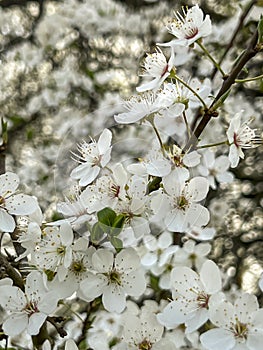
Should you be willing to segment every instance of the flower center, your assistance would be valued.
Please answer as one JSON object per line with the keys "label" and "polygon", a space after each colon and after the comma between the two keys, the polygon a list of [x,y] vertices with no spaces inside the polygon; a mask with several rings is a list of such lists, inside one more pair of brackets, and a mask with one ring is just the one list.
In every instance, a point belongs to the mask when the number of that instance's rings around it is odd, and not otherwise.
{"label": "flower center", "polygon": [[61,246],[57,248],[57,254],[59,255],[63,255],[61,256],[65,255],[66,249],[66,247],[62,246]]}
{"label": "flower center", "polygon": [[151,342],[145,339],[146,340],[144,340],[140,343],[138,345],[138,349],[141,350],[149,350],[153,347],[152,346]]}
{"label": "flower center", "polygon": [[167,63],[163,70],[161,74],[161,78],[162,77],[168,72],[168,67],[169,69],[168,65]]}
{"label": "flower center", "polygon": [[189,202],[184,196],[180,196],[178,199],[177,205],[179,209],[185,210],[188,206]]}
{"label": "flower center", "polygon": [[234,145],[237,147],[239,147],[239,141],[238,134],[234,132],[233,139]]}
{"label": "flower center", "polygon": [[197,297],[197,301],[199,306],[199,308],[204,308],[208,309],[208,304],[210,296],[211,295],[209,295],[204,292],[200,292],[202,293],[199,293]]}
{"label": "flower center", "polygon": [[236,318],[236,323],[233,328],[233,332],[235,337],[238,338],[245,340],[247,339],[247,334],[248,332],[247,325],[242,323],[237,319]]}
{"label": "flower center", "polygon": [[30,301],[25,307],[23,310],[30,316],[35,313],[38,312],[39,312],[39,311],[37,307],[37,302],[35,301]]}
{"label": "flower center", "polygon": [[82,273],[86,271],[86,267],[84,265],[82,261],[75,261],[71,264],[70,269],[71,271],[77,275]]}
{"label": "flower center", "polygon": [[198,33],[198,28],[189,28],[187,31],[185,38],[186,39],[191,39],[197,35]]}
{"label": "flower center", "polygon": [[121,281],[121,274],[115,270],[112,270],[109,274],[108,278],[110,283],[116,284],[120,286],[122,284]]}
{"label": "flower center", "polygon": [[120,186],[116,185],[117,184],[112,184],[110,188],[110,190],[112,194],[113,197],[115,198],[119,196],[120,190]]}

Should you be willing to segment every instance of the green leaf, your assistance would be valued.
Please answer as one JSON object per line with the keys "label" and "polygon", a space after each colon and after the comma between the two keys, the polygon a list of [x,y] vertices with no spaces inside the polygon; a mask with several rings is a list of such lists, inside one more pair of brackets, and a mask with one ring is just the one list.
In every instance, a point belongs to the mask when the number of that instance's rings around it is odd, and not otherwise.
{"label": "green leaf", "polygon": [[114,236],[113,236],[111,237],[110,238],[110,242],[117,251],[119,251],[123,248],[123,244],[122,240]]}
{"label": "green leaf", "polygon": [[115,219],[116,218],[116,214],[115,211],[108,207],[106,207],[97,213],[98,221],[103,224],[107,226],[112,227]]}
{"label": "green leaf", "polygon": [[94,224],[91,231],[91,237],[90,235],[91,240],[93,243],[97,243],[103,238],[104,234],[104,230],[100,222],[98,222]]}
{"label": "green leaf", "polygon": [[124,214],[120,214],[116,216],[112,225],[112,227],[117,228],[122,228],[125,222],[126,216]]}

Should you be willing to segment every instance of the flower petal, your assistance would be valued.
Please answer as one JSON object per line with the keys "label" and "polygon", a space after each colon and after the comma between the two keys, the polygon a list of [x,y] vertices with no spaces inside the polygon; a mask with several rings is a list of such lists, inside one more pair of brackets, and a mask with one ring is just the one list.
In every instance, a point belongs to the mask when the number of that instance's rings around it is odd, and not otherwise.
{"label": "flower petal", "polygon": [[213,294],[221,290],[222,286],[222,284],[220,270],[216,264],[211,260],[207,260],[202,266],[200,272],[200,279],[203,284],[205,288],[205,291],[209,294]]}
{"label": "flower petal", "polygon": [[13,232],[16,226],[14,218],[10,215],[4,210],[0,208],[0,230],[3,232]]}
{"label": "flower petal", "polygon": [[102,300],[104,306],[107,311],[121,313],[124,309],[126,305],[126,298],[125,293],[123,288],[117,284],[109,284],[105,289],[103,293]]}
{"label": "flower petal", "polygon": [[39,332],[40,328],[43,324],[47,316],[46,314],[39,312],[37,312],[33,314],[29,317],[28,328],[28,333],[31,335],[37,335]]}
{"label": "flower petal", "polygon": [[230,350],[234,348],[236,342],[234,338],[234,335],[229,331],[223,329],[217,328],[218,329],[213,329],[201,334],[200,339],[201,343],[204,347],[205,349],[212,350],[222,350],[222,349],[226,350]]}
{"label": "flower petal", "polygon": [[26,215],[31,214],[37,210],[38,206],[37,199],[34,197],[28,195],[22,194],[18,194],[13,196],[12,196],[7,199],[5,204],[6,208],[10,214],[21,215]]}
{"label": "flower petal", "polygon": [[91,301],[103,293],[104,289],[106,286],[108,282],[107,278],[101,274],[96,275],[89,273],[87,276],[87,278],[83,280],[80,284],[81,296],[81,298],[87,301]]}
{"label": "flower petal", "polygon": [[19,178],[15,173],[7,172],[4,174],[0,175],[0,195],[4,197],[7,192],[12,193],[14,193],[16,190],[19,184]]}
{"label": "flower petal", "polygon": [[110,130],[108,129],[104,129],[104,130],[100,136],[97,144],[100,156],[106,153],[110,147],[112,138],[112,134]]}
{"label": "flower petal", "polygon": [[93,254],[92,259],[92,263],[95,270],[102,273],[109,272],[111,269],[113,265],[113,263],[114,257],[112,252],[105,249],[99,249]]}
{"label": "flower petal", "polygon": [[15,336],[23,332],[26,328],[28,324],[28,317],[26,313],[25,312],[21,312],[21,313],[12,314],[3,324],[3,329],[4,333],[10,336]]}

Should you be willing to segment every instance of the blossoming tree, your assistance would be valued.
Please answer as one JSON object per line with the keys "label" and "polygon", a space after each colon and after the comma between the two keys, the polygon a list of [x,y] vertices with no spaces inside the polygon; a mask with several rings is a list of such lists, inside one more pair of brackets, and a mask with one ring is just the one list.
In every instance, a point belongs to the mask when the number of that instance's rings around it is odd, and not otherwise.
{"label": "blossoming tree", "polygon": [[[123,97],[109,95],[116,85],[116,77],[108,68],[101,75],[96,69],[96,64],[105,62],[103,56],[94,57],[94,47],[99,50],[103,36],[116,29],[116,24],[129,35],[141,35],[134,24],[141,23],[140,17],[125,6],[113,1],[65,1],[60,4],[40,1],[33,3],[25,1],[17,5],[26,6],[26,15],[31,21],[31,31],[24,26],[19,8],[14,8],[21,22],[10,17],[15,1],[2,0],[0,16],[4,18],[1,30],[5,38],[2,52],[5,69],[10,68],[14,79],[29,71],[30,86],[24,107],[19,110],[20,116],[10,115],[9,99],[16,104],[7,87],[12,79],[7,75],[1,83],[3,88],[4,116],[1,121],[0,176],[0,228],[1,238],[0,321],[1,325],[0,344],[5,349],[86,349],[125,350],[132,349],[261,350],[263,335],[262,282],[262,255],[257,261],[256,287],[248,289],[239,273],[239,267],[225,269],[222,246],[228,242],[218,241],[223,227],[241,228],[227,198],[227,190],[231,187],[231,197],[235,194],[235,184],[239,179],[238,168],[251,152],[260,152],[261,138],[258,127],[262,101],[255,97],[255,106],[245,104],[249,88],[258,91],[263,74],[251,75],[258,68],[263,49],[263,23],[261,1],[251,1],[243,6],[243,11],[231,18],[223,26],[197,4],[176,9],[172,16],[170,10],[171,4],[146,0],[144,6],[150,22],[158,11],[169,15],[166,27],[159,23],[154,46],[142,61],[142,72],[128,89],[121,85]],[[30,150],[25,150],[28,160],[18,168],[14,162],[15,154],[8,154],[14,132],[35,120],[43,122],[47,139],[52,137],[46,117],[38,118],[43,109],[61,116],[56,120],[58,148],[53,142],[40,150],[41,159],[30,165]],[[44,169],[41,183],[34,170],[44,158],[53,164],[54,175],[50,176],[51,163]],[[239,240],[245,242],[246,236],[239,237],[233,228],[233,240],[239,248],[235,253],[242,258]],[[90,30],[102,33],[102,38],[93,39],[86,33]],[[245,29],[245,22],[253,7],[256,11]],[[126,43],[121,41],[113,48],[117,53]],[[239,52],[238,35],[242,35],[243,51]],[[48,83],[32,82],[35,76],[40,80],[46,78]],[[93,114],[86,114],[90,107],[98,107]],[[141,33],[147,33],[146,23],[140,27]],[[135,64],[127,61],[130,70],[135,70]],[[225,38],[229,26],[232,36]],[[26,97],[23,88],[21,84],[21,98]],[[34,136],[27,130],[28,141]],[[130,49],[137,50],[136,40]],[[19,182],[26,185],[20,192]],[[71,123],[67,116],[74,113]]]}

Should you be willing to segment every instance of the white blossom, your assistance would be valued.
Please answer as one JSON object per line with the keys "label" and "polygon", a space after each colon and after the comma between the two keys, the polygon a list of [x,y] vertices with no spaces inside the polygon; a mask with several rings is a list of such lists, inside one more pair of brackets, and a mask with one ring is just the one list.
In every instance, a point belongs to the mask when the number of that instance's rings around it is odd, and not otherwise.
{"label": "white blossom", "polygon": [[163,312],[158,315],[159,322],[167,327],[175,327],[179,324],[184,323],[186,326],[186,333],[190,333],[196,330],[204,324],[209,318],[209,310],[212,305],[221,302],[223,295],[220,293],[222,285],[220,271],[217,265],[212,260],[207,260],[203,265],[199,274],[187,267],[175,267],[172,272],[171,279],[171,283],[173,295],[173,300],[164,308]]}
{"label": "white blossom", "polygon": [[210,35],[212,30],[210,16],[207,14],[203,20],[204,15],[202,11],[197,4],[188,10],[182,7],[183,14],[177,12],[174,14],[175,16],[172,20],[167,26],[169,32],[177,38],[169,42],[164,44],[157,44],[164,46],[169,46],[173,47],[178,45],[181,46],[189,46],[199,39],[206,36]]}
{"label": "white blossom", "polygon": [[165,350],[163,349],[172,350],[173,348],[173,344],[163,341],[162,336],[164,330],[163,326],[159,324],[154,313],[149,312],[149,310],[143,310],[140,315],[136,315],[127,312],[123,317],[124,330],[123,331],[123,339],[127,347],[126,349],[135,350],[140,349]]}
{"label": "white blossom", "polygon": [[228,171],[230,164],[230,162],[227,156],[222,155],[216,158],[215,153],[210,151],[211,150],[208,150],[202,154],[202,162],[203,163],[198,166],[198,170],[201,176],[203,176],[207,178],[209,182],[209,184],[212,189],[216,189],[217,185],[216,186],[216,181],[219,183],[228,183],[233,181],[234,177],[232,173]]}
{"label": "white blossom", "polygon": [[209,188],[207,179],[200,177],[194,177],[189,181],[185,181],[189,174],[182,174],[175,170],[166,177],[163,180],[164,189],[166,193],[158,193],[153,195],[151,201],[151,207],[157,218],[162,217],[164,218],[164,222],[168,230],[178,232],[183,232],[188,228],[195,226],[203,226],[208,223],[210,216],[209,211],[205,207],[198,203],[199,202],[206,197]]}
{"label": "white blossom", "polygon": [[115,122],[122,124],[127,124],[134,123],[141,120],[150,115],[158,111],[159,107],[157,99],[157,94],[151,91],[152,92],[146,92],[140,95],[132,96],[129,100],[125,101],[123,105],[125,112],[120,113],[114,116]]}
{"label": "white blossom", "polygon": [[145,291],[146,285],[144,274],[140,266],[140,259],[134,248],[125,248],[115,256],[111,251],[104,249],[99,249],[93,254],[92,258],[93,268],[95,273],[90,273],[87,278],[80,283],[81,292],[80,297],[85,300],[90,301],[102,294],[102,302],[106,310],[119,313],[124,310],[126,303],[126,296],[140,296]]}
{"label": "white blossom", "polygon": [[228,350],[262,350],[263,328],[263,308],[259,309],[258,302],[256,296],[244,292],[240,297],[238,297],[234,305],[227,301],[225,301],[213,307],[210,313],[210,321],[218,328],[214,328],[202,334],[200,338],[202,344],[206,350],[221,350],[222,348]]}
{"label": "white blossom", "polygon": [[204,263],[207,259],[208,254],[211,252],[212,247],[210,243],[206,242],[202,242],[197,244],[194,240],[190,239],[184,243],[182,247],[179,248],[174,258],[174,264],[176,265],[185,266],[196,269],[199,271]]}
{"label": "white blossom", "polygon": [[0,230],[4,232],[13,232],[15,228],[16,224],[14,219],[12,215],[27,215],[32,213],[37,210],[38,206],[37,200],[33,197],[28,195],[22,194],[16,194],[17,189],[19,184],[19,178],[15,173],[7,172],[4,174],[0,175]]}
{"label": "white blossom", "polygon": [[149,90],[158,89],[165,80],[169,75],[171,70],[174,66],[174,59],[175,57],[173,51],[170,58],[168,62],[165,56],[159,47],[158,49],[157,47],[156,52],[147,55],[144,61],[143,66],[144,70],[143,77],[150,77],[153,79],[149,82],[144,83],[135,89],[139,92],[143,92]]}
{"label": "white blossom", "polygon": [[67,223],[63,223],[60,228],[56,226],[52,227],[46,227],[43,231],[43,236],[40,242],[36,247],[32,257],[33,262],[35,262],[37,266],[44,270],[50,270],[58,273],[58,277],[60,281],[63,280],[72,261],[72,245],[74,237],[73,232],[71,226]]}
{"label": "white blossom", "polygon": [[78,148],[80,155],[74,154],[80,164],[80,165],[73,169],[70,175],[73,179],[79,180],[79,186],[85,186],[93,182],[98,175],[101,169],[107,165],[110,160],[111,154],[111,144],[112,134],[110,130],[104,129],[97,142],[93,139],[91,143],[84,142],[78,146]]}
{"label": "white blossom", "polygon": [[227,131],[227,135],[230,146],[229,153],[229,158],[232,168],[235,168],[239,162],[239,158],[244,158],[244,154],[242,149],[246,149],[253,148],[257,147],[262,142],[259,136],[256,135],[256,129],[251,129],[248,125],[249,122],[245,122],[241,124],[241,113],[237,113],[231,121],[229,127]]}
{"label": "white blossom", "polygon": [[44,284],[42,274],[36,271],[34,271],[27,276],[25,288],[25,293],[19,288],[15,286],[0,286],[0,304],[8,311],[8,315],[3,324],[3,329],[6,334],[10,336],[14,336],[19,334],[26,330],[29,335],[37,335],[40,328],[48,316],[55,311],[57,305],[58,299],[56,295],[53,291],[48,291]]}

